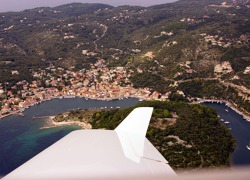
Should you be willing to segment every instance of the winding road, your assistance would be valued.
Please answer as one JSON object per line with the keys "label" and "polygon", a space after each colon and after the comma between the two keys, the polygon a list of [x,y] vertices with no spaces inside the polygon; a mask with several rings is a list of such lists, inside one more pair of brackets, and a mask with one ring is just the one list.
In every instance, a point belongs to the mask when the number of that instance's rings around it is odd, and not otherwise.
{"label": "winding road", "polygon": [[108,29],[108,26],[102,24],[103,25],[100,27],[104,27],[104,30],[102,35],[97,39],[93,42],[95,46],[95,50],[97,51],[98,50],[98,46],[96,42],[98,41],[105,36]]}

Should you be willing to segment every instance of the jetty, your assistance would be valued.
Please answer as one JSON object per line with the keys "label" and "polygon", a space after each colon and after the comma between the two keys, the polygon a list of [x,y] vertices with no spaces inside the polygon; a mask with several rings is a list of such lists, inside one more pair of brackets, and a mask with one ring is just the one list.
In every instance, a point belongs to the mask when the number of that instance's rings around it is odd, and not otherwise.
{"label": "jetty", "polygon": [[56,116],[33,116],[32,120],[33,118],[33,120],[38,119],[49,119],[47,118],[51,119],[55,117]]}

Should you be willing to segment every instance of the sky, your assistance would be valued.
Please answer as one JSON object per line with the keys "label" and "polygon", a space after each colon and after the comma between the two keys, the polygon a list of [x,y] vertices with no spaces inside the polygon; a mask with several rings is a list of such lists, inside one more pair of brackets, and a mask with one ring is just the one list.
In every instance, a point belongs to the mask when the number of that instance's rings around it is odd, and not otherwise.
{"label": "sky", "polygon": [[176,1],[178,0],[0,0],[0,12],[13,11],[21,11],[25,9],[27,9],[39,7],[52,7],[60,5],[74,2],[91,3],[100,3],[107,4],[115,6],[122,5],[132,5],[149,6],[151,5],[162,4]]}

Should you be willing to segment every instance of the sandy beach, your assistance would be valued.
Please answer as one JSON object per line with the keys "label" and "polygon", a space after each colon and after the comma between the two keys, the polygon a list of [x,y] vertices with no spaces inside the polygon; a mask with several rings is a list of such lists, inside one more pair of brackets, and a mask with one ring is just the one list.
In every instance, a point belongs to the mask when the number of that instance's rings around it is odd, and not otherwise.
{"label": "sandy beach", "polygon": [[67,122],[56,122],[52,120],[53,121],[53,125],[56,126],[62,126],[71,125],[75,125],[81,127],[83,129],[90,129],[93,127],[89,124],[84,122],[71,121]]}
{"label": "sandy beach", "polygon": [[91,125],[83,122],[79,122],[73,121],[75,122],[71,121],[73,122],[58,122],[52,121],[52,123],[53,124],[49,125],[39,128],[42,129],[48,129],[50,128],[63,126],[74,125],[81,127],[83,129],[91,129],[92,127]]}

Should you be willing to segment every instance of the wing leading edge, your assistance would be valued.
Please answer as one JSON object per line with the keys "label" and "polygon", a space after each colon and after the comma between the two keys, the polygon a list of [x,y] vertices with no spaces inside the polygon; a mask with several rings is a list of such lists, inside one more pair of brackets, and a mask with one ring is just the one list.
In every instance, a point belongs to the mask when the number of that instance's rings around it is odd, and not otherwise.
{"label": "wing leading edge", "polygon": [[149,141],[145,137],[146,133],[153,110],[153,108],[145,107],[137,108],[130,113],[125,119],[114,131],[104,130],[81,130],[75,131],[66,136],[24,164],[3,178],[6,179],[79,179],[106,179],[110,178],[121,179],[133,177],[163,177],[171,175],[176,175],[172,168],[168,165],[166,160]]}

